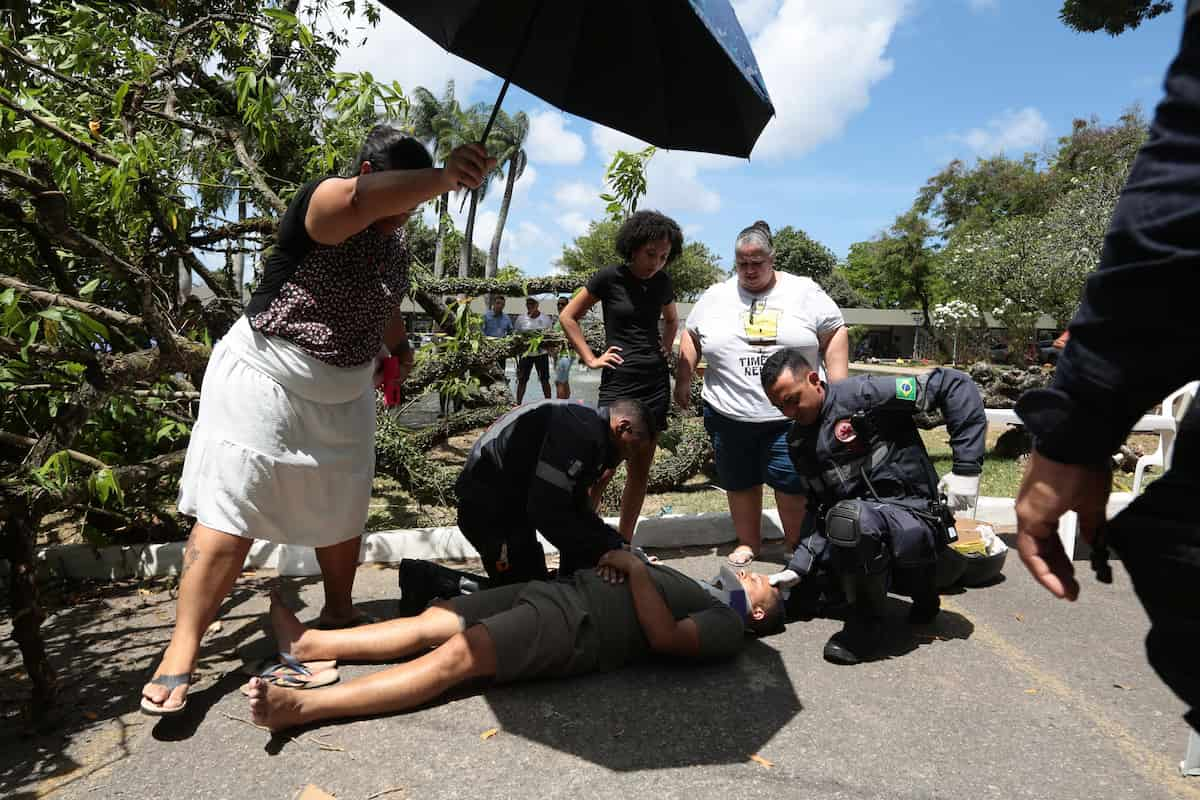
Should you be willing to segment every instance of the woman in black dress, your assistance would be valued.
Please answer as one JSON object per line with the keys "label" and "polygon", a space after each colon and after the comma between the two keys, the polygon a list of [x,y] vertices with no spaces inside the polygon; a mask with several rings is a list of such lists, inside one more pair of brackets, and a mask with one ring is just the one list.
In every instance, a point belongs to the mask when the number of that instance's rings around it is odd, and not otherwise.
{"label": "woman in black dress", "polygon": [[[638,399],[649,405],[658,429],[638,458],[628,461],[628,476],[622,497],[619,530],[625,540],[631,541],[646,493],[650,467],[656,450],[657,434],[666,428],[670,397],[668,359],[679,326],[672,281],[663,268],[680,255],[683,244],[682,232],[673,219],[654,211],[639,211],[624,222],[618,233],[614,247],[624,263],[598,270],[560,313],[562,330],[586,367],[603,369],[598,404],[603,407],[619,399]],[[598,301],[602,305],[607,347],[599,357],[588,347],[579,321]]]}

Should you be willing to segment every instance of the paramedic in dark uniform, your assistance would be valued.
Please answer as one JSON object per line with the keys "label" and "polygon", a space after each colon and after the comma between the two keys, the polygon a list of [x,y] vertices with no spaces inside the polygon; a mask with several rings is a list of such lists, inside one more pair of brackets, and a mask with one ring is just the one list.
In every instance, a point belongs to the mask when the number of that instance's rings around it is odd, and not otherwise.
{"label": "paramedic in dark uniform", "polygon": [[1146,647],[1150,664],[1189,707],[1184,719],[1200,732],[1200,663],[1195,650],[1200,633],[1200,408],[1195,402],[1180,422],[1171,468],[1113,520],[1105,524],[1105,508],[1112,482],[1109,462],[1138,418],[1171,391],[1200,376],[1200,329],[1195,302],[1200,285],[1200,1],[1188,2],[1181,48],[1166,77],[1164,99],[1157,108],[1148,139],[1136,157],[1106,233],[1098,269],[1087,279],[1080,308],[1069,327],[1070,337],[1049,388],[1025,393],[1016,408],[1034,438],[1034,450],[1017,497],[1018,553],[1035,578],[1055,596],[1075,601],[1080,588],[1056,531],[1059,517],[1067,510],[1078,511],[1081,535],[1092,544],[1098,580],[1112,579],[1102,555],[1109,544],[1119,556],[1151,621]]}
{"label": "paramedic in dark uniform", "polygon": [[538,531],[560,551],[559,575],[565,577],[578,569],[594,567],[605,552],[622,546],[624,539],[598,516],[589,499],[589,489],[650,437],[653,421],[647,408],[640,401],[622,400],[600,410],[574,401],[547,400],[519,407],[500,418],[477,440],[456,483],[459,529],[479,552],[492,585],[548,579],[543,551],[534,533]]}
{"label": "paramedic in dark uniform", "polygon": [[[946,368],[904,377],[854,376],[826,386],[798,349],[786,348],[769,357],[761,371],[762,385],[772,403],[795,422],[788,436],[789,453],[807,488],[810,533],[802,538],[786,570],[771,577],[775,585],[786,586],[816,579],[816,571],[830,571],[853,606],[844,628],[828,640],[823,656],[834,663],[853,664],[873,656],[883,633],[883,611],[889,586],[913,597],[909,620],[915,624],[931,622],[941,608],[935,580],[936,555],[954,538],[952,511],[971,509],[977,500],[987,425],[981,393],[966,374]],[[916,412],[942,411],[951,438],[953,470],[939,481],[912,417]]]}

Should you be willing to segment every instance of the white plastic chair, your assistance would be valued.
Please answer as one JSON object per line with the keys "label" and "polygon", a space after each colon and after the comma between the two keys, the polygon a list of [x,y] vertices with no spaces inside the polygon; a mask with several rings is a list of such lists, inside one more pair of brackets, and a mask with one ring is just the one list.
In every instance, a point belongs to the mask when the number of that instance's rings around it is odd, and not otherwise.
{"label": "white plastic chair", "polygon": [[[1158,447],[1153,453],[1140,457],[1136,463],[1132,491],[1132,495],[1136,497],[1140,491],[1146,468],[1153,466],[1163,471],[1170,466],[1170,458],[1173,449],[1175,430],[1165,430],[1160,432]],[[1192,381],[1169,395],[1163,400],[1161,414],[1172,418],[1178,422],[1186,412],[1194,399],[1200,386],[1200,381]]]}

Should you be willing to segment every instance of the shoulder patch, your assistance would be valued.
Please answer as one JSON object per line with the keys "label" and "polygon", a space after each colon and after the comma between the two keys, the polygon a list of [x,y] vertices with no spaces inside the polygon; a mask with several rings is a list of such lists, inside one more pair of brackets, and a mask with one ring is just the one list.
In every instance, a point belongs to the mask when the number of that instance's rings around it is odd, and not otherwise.
{"label": "shoulder patch", "polygon": [[895,397],[902,400],[916,401],[917,397],[917,388],[915,379],[908,377],[897,377],[895,380]]}

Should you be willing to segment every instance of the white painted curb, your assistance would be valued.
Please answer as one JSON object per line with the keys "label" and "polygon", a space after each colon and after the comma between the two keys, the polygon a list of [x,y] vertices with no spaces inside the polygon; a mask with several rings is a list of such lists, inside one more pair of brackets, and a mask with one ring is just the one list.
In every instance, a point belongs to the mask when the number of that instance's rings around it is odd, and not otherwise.
{"label": "white painted curb", "polygon": [[[39,572],[79,579],[115,580],[139,577],[163,577],[178,575],[182,562],[184,542],[135,546],[113,546],[99,549],[83,544],[49,546],[38,551]],[[405,558],[458,560],[479,556],[455,526],[373,532],[364,536],[360,558],[362,562],[395,563]],[[691,515],[683,514],[641,518],[633,538],[636,545],[649,548],[710,547],[736,541],[730,515],[724,511]],[[245,564],[246,569],[273,569],[286,576],[320,575],[313,548],[277,544],[260,540],[253,543]],[[1013,498],[981,497],[975,514],[978,519],[1001,525],[1016,524]],[[780,539],[783,534],[777,511],[769,510],[763,513],[762,535],[765,540]],[[1074,514],[1064,515],[1059,531],[1069,551],[1074,538]],[[1130,502],[1129,495],[1113,495],[1108,507],[1110,517]],[[0,561],[0,583],[7,581],[7,563]],[[554,553],[558,550],[539,536],[547,553]],[[617,518],[610,518],[605,521],[615,527]]]}

